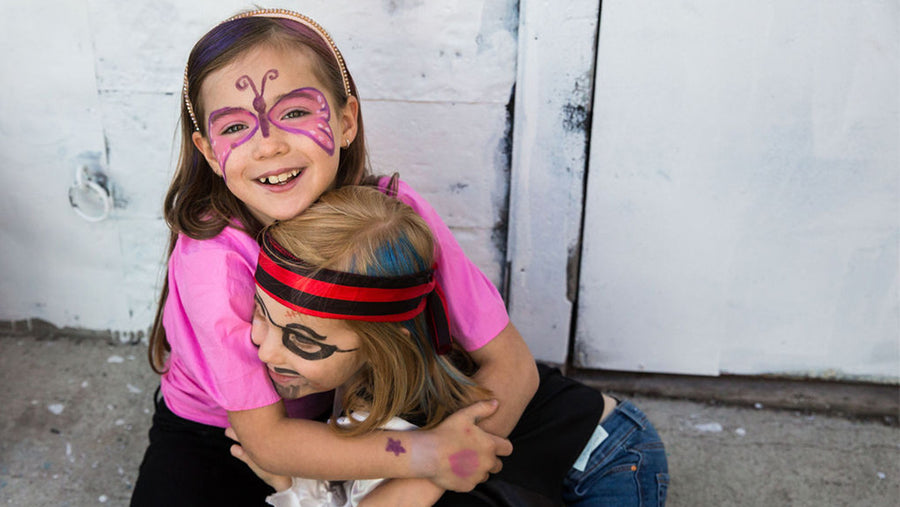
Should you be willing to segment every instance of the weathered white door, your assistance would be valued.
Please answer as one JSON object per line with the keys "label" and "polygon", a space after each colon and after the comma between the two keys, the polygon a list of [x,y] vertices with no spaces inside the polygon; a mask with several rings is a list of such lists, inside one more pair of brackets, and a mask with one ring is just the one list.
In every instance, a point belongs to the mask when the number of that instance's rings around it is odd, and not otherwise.
{"label": "weathered white door", "polygon": [[714,375],[723,372],[746,374],[778,373],[896,381],[900,376],[900,313],[898,299],[898,242],[900,227],[900,106],[900,58],[898,52],[900,8],[896,2],[796,1],[604,0],[600,21],[576,329],[574,362],[578,367]]}

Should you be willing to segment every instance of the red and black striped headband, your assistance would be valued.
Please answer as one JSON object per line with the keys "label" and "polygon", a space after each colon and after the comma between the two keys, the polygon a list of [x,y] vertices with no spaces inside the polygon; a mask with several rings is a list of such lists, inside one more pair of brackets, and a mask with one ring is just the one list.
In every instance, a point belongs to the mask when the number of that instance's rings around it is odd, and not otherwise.
{"label": "red and black striped headband", "polygon": [[256,285],[281,304],[303,314],[324,318],[380,322],[398,322],[411,319],[427,309],[426,317],[432,335],[433,345],[438,354],[445,354],[450,350],[451,340],[444,298],[431,269],[409,275],[389,277],[377,277],[310,267],[289,253],[266,232],[264,234],[255,275]]}

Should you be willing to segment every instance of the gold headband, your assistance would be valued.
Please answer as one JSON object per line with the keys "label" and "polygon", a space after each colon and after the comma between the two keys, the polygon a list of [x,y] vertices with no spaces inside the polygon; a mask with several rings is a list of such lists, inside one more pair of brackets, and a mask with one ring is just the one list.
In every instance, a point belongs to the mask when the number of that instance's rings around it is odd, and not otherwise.
{"label": "gold headband", "polygon": [[[352,96],[347,69],[342,55],[331,37],[323,27],[307,16],[285,9],[275,8],[277,9],[258,9],[233,16],[221,22],[218,26],[239,19],[250,17],[269,17],[287,19],[297,22],[311,29],[327,42],[339,67],[345,92],[348,97]],[[200,131],[199,124],[195,115],[193,107],[189,97],[188,82],[188,68],[186,64],[184,75],[183,94],[184,102],[194,127],[195,131]]]}

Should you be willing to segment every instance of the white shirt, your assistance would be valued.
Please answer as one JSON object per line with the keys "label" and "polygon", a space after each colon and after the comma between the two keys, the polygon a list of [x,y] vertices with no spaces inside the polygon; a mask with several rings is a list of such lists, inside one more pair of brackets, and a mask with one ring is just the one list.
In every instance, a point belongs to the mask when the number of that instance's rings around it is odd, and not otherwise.
{"label": "white shirt", "polygon": [[[366,495],[377,487],[384,479],[351,480],[347,481],[328,481],[293,477],[291,488],[269,495],[266,499],[267,503],[276,507],[356,507]],[[385,424],[382,429],[401,431],[416,430],[416,426],[400,418],[394,417]],[[358,420],[364,420],[369,414],[365,412],[354,412],[353,417]],[[337,425],[346,426],[349,421],[346,417],[342,417],[337,420]]]}

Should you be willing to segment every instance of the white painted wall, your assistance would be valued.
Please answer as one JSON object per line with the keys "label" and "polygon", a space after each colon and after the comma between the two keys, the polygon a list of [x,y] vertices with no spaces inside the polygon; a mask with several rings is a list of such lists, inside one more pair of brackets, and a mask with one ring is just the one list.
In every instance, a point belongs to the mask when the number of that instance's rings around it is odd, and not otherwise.
{"label": "white painted wall", "polygon": [[[698,0],[667,2],[605,0],[599,90],[591,145],[591,205],[600,219],[588,228],[600,235],[585,247],[584,265],[602,266],[606,275],[578,300],[615,302],[596,326],[580,319],[577,365],[639,369],[645,350],[702,337],[707,373],[788,373],[898,378],[897,252],[900,191],[898,169],[898,3],[879,1],[714,2]],[[578,109],[589,110],[597,0],[462,0],[455,2],[321,0],[272,4],[302,10],[326,25],[340,45],[359,84],[376,172],[399,171],[437,207],[471,256],[499,285],[505,257],[510,261],[510,313],[538,358],[564,362],[574,295],[568,268],[577,253],[586,139]],[[160,204],[174,166],[173,148],[183,65],[192,43],[212,25],[250,3],[232,0],[215,1],[0,0],[3,11],[17,14],[0,18],[3,96],[0,100],[0,168],[7,183],[0,190],[0,321],[41,318],[56,325],[131,333],[147,329],[155,308],[165,244]],[[117,204],[107,220],[88,224],[69,208],[67,193],[76,167],[85,163],[107,175]],[[606,343],[622,316],[633,322],[669,314],[667,325],[632,353],[621,347],[641,335],[628,330]],[[507,173],[506,105],[518,79],[512,174]],[[609,297],[610,280],[645,303],[646,296],[665,295],[640,309]],[[510,208],[509,251],[503,251],[507,195]],[[700,294],[704,303],[681,313],[678,305]],[[633,360],[630,365],[591,361],[617,355]],[[655,247],[662,258],[645,257],[641,245]],[[644,274],[654,260],[665,270]],[[618,32],[621,44],[608,45]]]}
{"label": "white painted wall", "polygon": [[711,1],[605,0],[601,17],[575,362],[582,367],[684,373],[790,374],[897,382],[900,378],[900,299],[898,295],[900,209],[900,5],[896,2],[819,0]]}
{"label": "white painted wall", "polygon": [[[174,168],[176,128],[183,65],[194,41],[220,20],[252,4],[239,1],[204,0],[191,2],[87,0],[15,2],[2,0],[3,12],[16,12],[0,21],[3,39],[0,111],[0,167],[6,183],[0,191],[0,257],[0,321],[41,318],[55,325],[131,333],[147,330],[155,310],[166,238],[161,215],[162,199]],[[438,6],[432,1],[358,1],[275,2],[266,6],[301,9],[328,28],[344,53],[360,91],[375,172],[399,172],[437,208],[472,258],[499,284],[503,262],[504,230],[507,203],[506,110],[515,77],[517,9],[514,0],[463,0]],[[90,224],[74,214],[66,197],[76,168],[86,160],[108,176],[116,204],[108,220]]]}

